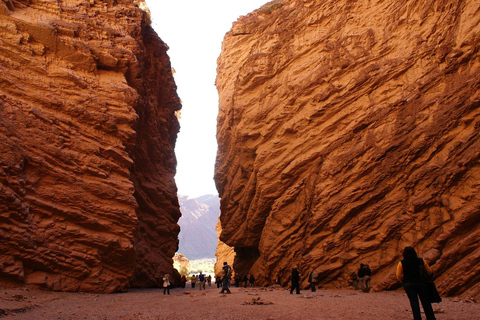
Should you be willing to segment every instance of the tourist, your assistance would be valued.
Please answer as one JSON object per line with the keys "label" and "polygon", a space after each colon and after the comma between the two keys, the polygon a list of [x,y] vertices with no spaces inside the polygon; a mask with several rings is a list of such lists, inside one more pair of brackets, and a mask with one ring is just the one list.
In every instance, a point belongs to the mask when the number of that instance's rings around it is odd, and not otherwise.
{"label": "tourist", "polygon": [[213,276],[209,275],[207,277],[208,286],[211,286],[212,277]]}
{"label": "tourist", "polygon": [[198,277],[199,285],[199,290],[202,290],[202,287],[205,291],[205,276],[201,271]]}
{"label": "tourist", "polygon": [[187,276],[183,275],[181,277],[181,287],[184,288],[185,288],[186,284],[186,277]]}
{"label": "tourist", "polygon": [[222,279],[221,279],[220,275],[216,275],[215,278],[215,283],[217,286],[217,288],[220,288],[222,283]]}
{"label": "tourist", "polygon": [[368,265],[364,265],[364,271],[363,273],[364,275],[362,279],[361,286],[363,292],[369,292],[370,290],[371,271],[371,270]]}
{"label": "tourist", "polygon": [[246,289],[248,284],[249,278],[248,273],[246,273],[243,278],[244,286]]}
{"label": "tourist", "polygon": [[223,265],[222,271],[223,271],[222,285],[222,289],[220,293],[224,293],[226,291],[227,294],[230,294],[229,286],[231,278],[232,269],[231,268],[227,263],[228,262],[224,262]]}
{"label": "tourist", "polygon": [[312,292],[316,292],[315,284],[316,278],[316,273],[314,272],[314,268],[312,268],[311,271],[308,276],[308,281],[310,285],[310,288]]}
{"label": "tourist", "polygon": [[169,274],[165,274],[163,278],[163,284],[164,292],[164,296],[168,291],[168,295],[170,295],[170,290],[169,292],[170,284]]}
{"label": "tourist", "polygon": [[300,274],[297,269],[297,266],[295,265],[292,270],[291,281],[291,287],[290,294],[292,294],[294,290],[296,290],[296,294],[300,294]]}
{"label": "tourist", "polygon": [[356,272],[354,271],[353,271],[350,276],[350,280],[352,281],[352,285],[354,288],[354,290],[358,290],[358,277]]}
{"label": "tourist", "polygon": [[195,275],[192,275],[191,280],[191,288],[194,289],[197,281],[197,279]]}
{"label": "tourist", "polygon": [[254,287],[255,279],[254,275],[252,274],[250,274],[249,283],[250,283],[250,287]]}
{"label": "tourist", "polygon": [[241,278],[239,274],[237,272],[234,277],[234,283],[235,287],[239,287],[240,286]]}
{"label": "tourist", "polygon": [[358,274],[357,272],[358,278],[358,280],[360,284],[361,291],[365,290],[364,289],[363,284],[363,278],[365,274],[364,263],[360,264],[360,268],[358,270]]}
{"label": "tourist", "polygon": [[408,297],[414,318],[414,320],[420,320],[422,319],[420,311],[419,300],[419,297],[427,320],[435,320],[435,318],[428,291],[428,284],[421,281],[420,269],[422,264],[427,272],[432,273],[432,270],[425,260],[418,257],[414,247],[405,247],[403,253],[403,260],[400,261],[397,267],[396,275],[399,281],[403,283],[403,287]]}
{"label": "tourist", "polygon": [[280,281],[280,277],[278,274],[275,278],[274,283],[276,285],[281,285]]}

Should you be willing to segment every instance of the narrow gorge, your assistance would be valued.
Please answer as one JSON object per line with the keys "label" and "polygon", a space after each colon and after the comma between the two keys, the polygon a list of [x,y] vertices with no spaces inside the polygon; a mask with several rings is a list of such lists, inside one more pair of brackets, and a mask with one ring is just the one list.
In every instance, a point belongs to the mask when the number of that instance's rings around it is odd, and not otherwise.
{"label": "narrow gorge", "polygon": [[[347,286],[350,273],[357,270],[360,263],[370,264],[375,291],[400,287],[395,277],[395,269],[405,246],[412,245],[433,266],[437,285],[442,294],[480,296],[480,105],[480,2],[473,0],[403,0],[387,1],[365,0],[277,0],[238,20],[224,39],[216,83],[220,98],[217,135],[218,145],[215,179],[221,200],[221,241],[235,250],[234,268],[239,273],[252,272],[260,285],[271,284],[278,275],[283,285],[288,283],[292,266],[297,264],[304,275],[313,267],[317,271],[320,287],[329,288]],[[220,262],[231,257],[219,255]]]}
{"label": "narrow gorge", "polygon": [[158,286],[164,273],[174,274],[172,258],[177,250],[180,214],[174,179],[176,164],[174,148],[179,125],[176,114],[181,107],[167,54],[168,48],[151,28],[149,14],[142,9],[143,1],[123,0],[109,1],[83,0],[45,1],[37,0],[0,0],[0,285],[5,286],[31,285],[53,290],[70,291],[107,292],[125,291],[130,287]]}

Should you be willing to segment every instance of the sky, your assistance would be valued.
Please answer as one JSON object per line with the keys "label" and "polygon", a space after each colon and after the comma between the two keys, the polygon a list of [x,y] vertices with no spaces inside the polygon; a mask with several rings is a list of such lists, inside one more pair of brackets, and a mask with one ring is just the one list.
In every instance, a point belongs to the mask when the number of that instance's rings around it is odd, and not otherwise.
{"label": "sky", "polygon": [[218,194],[213,180],[215,160],[217,147],[216,138],[216,119],[218,111],[218,94],[215,86],[216,68],[216,62],[221,50],[221,43],[225,34],[231,29],[233,23],[240,16],[245,15],[259,8],[270,0],[242,0],[238,1],[218,0],[146,0],[152,16],[152,26],[160,37],[170,48],[168,52],[172,66],[176,70],[175,78],[178,93],[183,105],[180,122],[181,128],[176,142],[177,173],[175,178],[179,194],[188,196],[192,198],[208,194]]}

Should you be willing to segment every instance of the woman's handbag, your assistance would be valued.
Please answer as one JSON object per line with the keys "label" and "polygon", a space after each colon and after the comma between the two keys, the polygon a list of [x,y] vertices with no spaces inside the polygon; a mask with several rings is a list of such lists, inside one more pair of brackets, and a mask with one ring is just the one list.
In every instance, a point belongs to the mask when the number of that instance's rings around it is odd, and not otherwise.
{"label": "woman's handbag", "polygon": [[420,258],[421,262],[419,269],[420,278],[422,282],[427,284],[428,289],[428,293],[429,299],[431,303],[440,303],[442,300],[434,283],[433,278],[433,274],[428,272],[425,268],[424,263],[422,258],[421,260]]}

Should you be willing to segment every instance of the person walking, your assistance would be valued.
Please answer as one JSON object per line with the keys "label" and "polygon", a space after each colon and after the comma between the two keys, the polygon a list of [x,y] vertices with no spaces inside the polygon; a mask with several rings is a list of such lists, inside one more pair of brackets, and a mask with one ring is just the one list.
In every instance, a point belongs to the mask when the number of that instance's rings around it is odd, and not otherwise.
{"label": "person walking", "polygon": [[428,264],[424,259],[418,257],[414,248],[408,246],[404,248],[403,255],[403,260],[401,260],[397,266],[397,270],[396,275],[399,281],[403,283],[403,287],[408,297],[414,318],[414,320],[420,320],[422,319],[420,311],[419,297],[427,320],[436,320],[430,300],[429,293],[428,284],[423,282],[421,278],[420,269],[422,265],[427,272],[432,273],[432,270]]}
{"label": "person walking", "polygon": [[207,279],[208,286],[211,286],[212,278],[211,274],[210,276],[209,274],[206,279]]}
{"label": "person walking", "polygon": [[201,271],[198,277],[199,285],[199,290],[205,290],[205,276]]}
{"label": "person walking", "polygon": [[315,271],[314,273],[314,268],[312,268],[311,271],[308,276],[308,283],[309,281],[310,288],[312,292],[316,292],[315,284],[316,276]]}
{"label": "person walking", "polygon": [[230,266],[229,266],[227,262],[224,262],[223,265],[222,272],[223,270],[222,289],[220,293],[224,293],[226,291],[227,295],[231,293],[229,289],[229,283],[231,279],[232,270]]}
{"label": "person walking", "polygon": [[169,274],[165,274],[163,278],[163,282],[164,294],[163,292],[164,296],[168,291],[168,295],[170,295],[170,290],[169,292],[170,284]]}
{"label": "person walking", "polygon": [[297,266],[295,265],[292,270],[291,281],[291,287],[290,294],[292,294],[294,290],[296,290],[296,294],[300,294],[300,274],[297,269]]}

